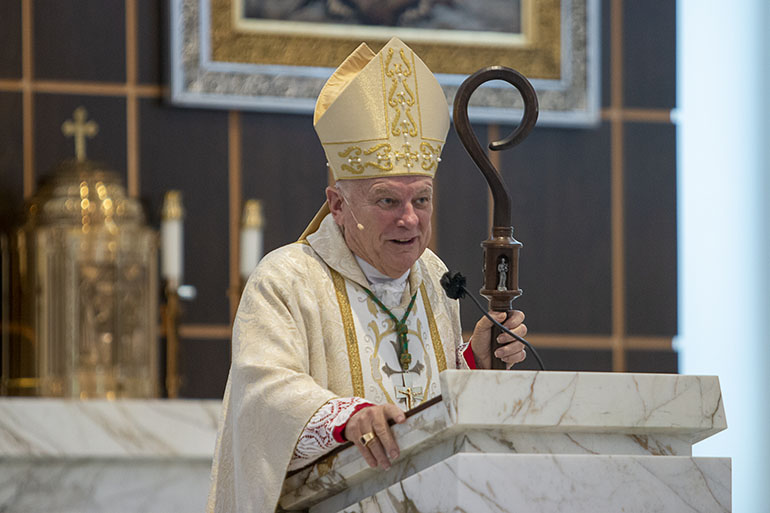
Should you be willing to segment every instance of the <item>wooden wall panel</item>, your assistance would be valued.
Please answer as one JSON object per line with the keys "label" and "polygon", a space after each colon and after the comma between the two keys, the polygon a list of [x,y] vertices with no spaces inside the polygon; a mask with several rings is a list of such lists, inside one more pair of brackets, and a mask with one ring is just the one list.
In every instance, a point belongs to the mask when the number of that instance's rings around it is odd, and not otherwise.
{"label": "wooden wall panel", "polygon": [[162,83],[167,76],[168,66],[168,40],[166,27],[168,26],[167,11],[167,3],[160,0],[131,0],[136,2],[137,31],[138,63],[138,82],[144,84],[155,84]]}
{"label": "wooden wall panel", "polygon": [[524,244],[520,258],[520,286],[525,292],[517,301],[517,308],[526,311],[528,325],[533,331],[551,333],[611,334],[610,233],[610,188],[609,125],[603,124],[595,129],[574,130],[537,128],[519,147],[501,153],[503,173],[511,194],[514,236]]}
{"label": "wooden wall panel", "polygon": [[197,287],[198,297],[193,301],[183,303],[182,323],[229,324],[229,310],[227,302],[228,276],[228,252],[227,123],[227,114],[222,111],[181,109],[171,107],[152,99],[140,101],[139,115],[140,123],[140,140],[141,196],[144,200],[153,226],[159,226],[163,195],[167,190],[178,189],[182,191],[184,206],[186,210],[184,240],[184,282]]}
{"label": "wooden wall panel", "polygon": [[230,364],[230,345],[228,340],[202,338],[192,339],[182,338],[180,345],[180,354],[179,367],[182,380],[180,391],[180,397],[187,397],[213,399],[221,398],[224,391]]}
{"label": "wooden wall panel", "polygon": [[[582,349],[569,349],[541,348],[537,351],[545,363],[548,370],[555,371],[582,371],[605,372],[612,368],[612,351],[599,349],[588,350]],[[677,367],[677,354],[670,350],[659,351],[653,350],[629,350],[627,355],[628,365],[628,372],[643,373],[676,373]],[[538,366],[535,359],[531,356],[520,366],[521,370],[537,370]]]}
{"label": "wooden wall panel", "polygon": [[[479,243],[489,237],[488,187],[483,177],[462,146],[453,128],[451,127],[436,177],[435,192],[435,210],[434,214],[437,245],[437,251],[450,270],[461,272],[467,278],[467,288],[476,294],[482,285],[482,250]],[[462,323],[464,331],[472,331],[480,315],[469,299],[461,300]],[[486,146],[487,138],[486,126],[475,126],[475,131],[482,145]],[[486,300],[482,298],[482,304],[486,305]]]}
{"label": "wooden wall panel", "polygon": [[33,5],[34,27],[34,67],[36,79],[55,80],[109,82],[124,82],[126,78],[125,67],[125,0],[34,0]]}
{"label": "wooden wall panel", "polygon": [[644,2],[625,0],[623,4],[623,49],[624,73],[623,82],[624,104],[631,108],[672,108],[676,106],[676,2]]}
{"label": "wooden wall panel", "polygon": [[23,165],[22,146],[22,99],[20,93],[0,93],[0,142],[0,194],[0,229],[7,229],[18,222],[23,200],[23,182],[22,169]]}
{"label": "wooden wall panel", "polygon": [[0,2],[0,79],[20,79],[22,74],[21,65],[21,2],[9,1]]}
{"label": "wooden wall panel", "polygon": [[242,199],[254,198],[263,200],[266,225],[264,229],[264,247],[266,252],[288,243],[295,242],[325,200],[324,190],[328,182],[325,156],[312,125],[312,117],[308,115],[287,115],[260,113],[245,113],[241,115],[242,125]]}
{"label": "wooden wall panel", "polygon": [[655,336],[674,336],[677,332],[677,239],[675,129],[672,125],[641,123],[627,123],[625,133],[625,202],[627,211],[625,231],[627,326],[628,334]]}
{"label": "wooden wall panel", "polygon": [[602,0],[601,5],[601,58],[600,62],[601,74],[601,108],[608,108],[611,103],[611,89],[613,77],[613,72],[611,64],[611,59],[613,46],[612,31],[611,33],[613,19],[611,15],[610,0]]}

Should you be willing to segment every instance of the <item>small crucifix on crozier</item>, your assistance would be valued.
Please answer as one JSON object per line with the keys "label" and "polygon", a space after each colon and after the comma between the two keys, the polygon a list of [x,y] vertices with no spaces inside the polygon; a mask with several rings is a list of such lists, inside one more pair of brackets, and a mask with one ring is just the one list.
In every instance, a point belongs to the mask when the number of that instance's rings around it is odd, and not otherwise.
{"label": "small crucifix on crozier", "polygon": [[497,270],[499,275],[499,279],[497,287],[497,291],[503,291],[507,290],[507,276],[508,266],[507,261],[505,257],[501,257],[500,261],[497,267]]}
{"label": "small crucifix on crozier", "polygon": [[396,386],[396,398],[400,400],[405,398],[407,411],[412,409],[416,404],[422,401],[424,397],[423,388],[413,386],[412,381],[412,377],[409,372],[401,372],[403,386]]}

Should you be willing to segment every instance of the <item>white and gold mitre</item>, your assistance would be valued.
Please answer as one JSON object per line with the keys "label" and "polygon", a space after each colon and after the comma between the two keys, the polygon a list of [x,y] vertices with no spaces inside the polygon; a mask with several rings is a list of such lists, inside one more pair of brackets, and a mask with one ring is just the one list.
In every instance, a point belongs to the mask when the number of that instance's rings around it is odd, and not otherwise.
{"label": "white and gold mitre", "polygon": [[325,84],[317,100],[314,116],[314,127],[320,139],[335,180],[408,175],[434,176],[449,127],[448,106],[443,92],[436,79],[424,63],[410,48],[397,38],[392,38],[376,55],[364,42],[342,63]]}

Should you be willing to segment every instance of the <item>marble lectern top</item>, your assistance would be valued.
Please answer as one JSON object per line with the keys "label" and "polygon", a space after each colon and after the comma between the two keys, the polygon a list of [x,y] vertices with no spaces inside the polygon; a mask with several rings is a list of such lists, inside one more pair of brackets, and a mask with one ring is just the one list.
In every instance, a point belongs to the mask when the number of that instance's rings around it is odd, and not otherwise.
{"label": "marble lectern top", "polygon": [[401,455],[390,470],[370,469],[355,447],[348,448],[290,476],[284,484],[280,505],[289,510],[307,508],[324,501],[330,505],[318,510],[331,511],[375,494],[457,453],[516,454],[630,455],[639,456],[691,456],[691,445],[727,428],[718,378],[714,376],[698,376],[614,373],[446,370],[440,376],[443,400],[409,418],[406,422],[393,428],[401,449]]}

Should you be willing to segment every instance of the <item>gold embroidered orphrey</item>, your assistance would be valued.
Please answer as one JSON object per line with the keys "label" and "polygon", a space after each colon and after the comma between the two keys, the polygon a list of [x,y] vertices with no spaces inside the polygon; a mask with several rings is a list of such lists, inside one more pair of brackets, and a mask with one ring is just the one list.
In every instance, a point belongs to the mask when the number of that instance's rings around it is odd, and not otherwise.
{"label": "gold embroidered orphrey", "polygon": [[[330,269],[336,297],[338,301],[345,335],[351,372],[351,377],[353,388],[359,397],[364,397],[364,384],[359,343],[353,311],[348,293],[346,280],[335,269]],[[417,331],[410,331],[422,345],[426,368],[428,369],[427,385],[431,384],[429,359],[434,358],[438,372],[446,370],[447,366],[442,342],[427,292],[424,284],[420,284],[419,294],[428,325],[431,343],[427,344],[422,341],[420,323],[420,319],[416,320],[418,327]],[[423,387],[413,385],[411,377],[412,371],[393,372],[402,376],[402,385],[393,384],[397,399],[404,399],[408,410],[425,400],[425,391]],[[389,330],[380,334],[378,330],[374,330],[375,345],[377,349],[386,335],[395,333],[395,324],[389,319],[391,326]],[[388,402],[394,403],[392,396],[379,378],[376,382]],[[428,348],[432,348],[433,355],[429,357]]]}
{"label": "gold embroidered orphrey", "polygon": [[345,281],[341,274],[335,270],[330,268],[330,271],[334,285],[337,299],[344,328],[345,338],[346,338],[354,395],[358,397],[365,397],[364,389],[362,369],[360,361],[356,331],[351,308],[345,285]]}

